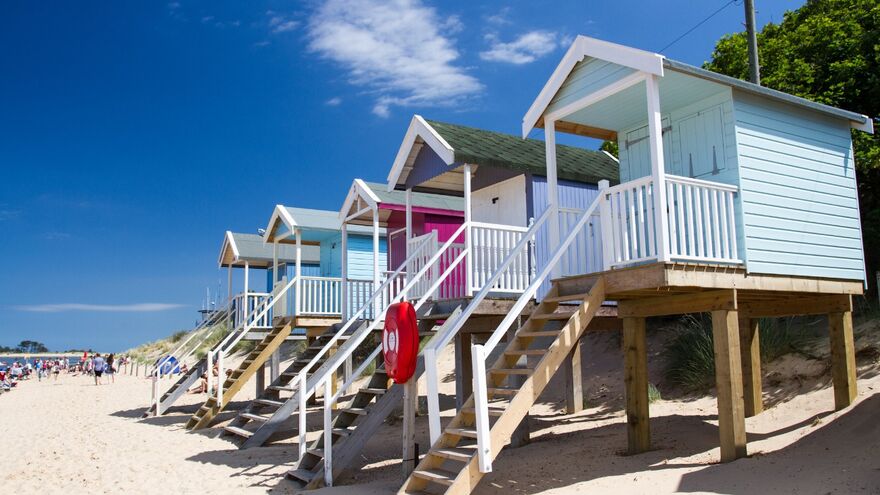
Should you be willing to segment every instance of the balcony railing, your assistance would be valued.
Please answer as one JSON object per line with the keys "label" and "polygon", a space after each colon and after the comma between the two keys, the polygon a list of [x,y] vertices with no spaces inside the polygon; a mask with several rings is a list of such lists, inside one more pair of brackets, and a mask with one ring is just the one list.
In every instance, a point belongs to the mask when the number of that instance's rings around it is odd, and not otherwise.
{"label": "balcony railing", "polygon": [[[269,293],[257,292],[249,292],[247,293],[239,293],[233,297],[230,309],[232,320],[232,327],[235,328],[241,326],[247,317],[253,313],[255,309],[261,305],[270,295]],[[258,318],[249,327],[258,329],[265,328],[271,328],[272,315],[270,311]]]}

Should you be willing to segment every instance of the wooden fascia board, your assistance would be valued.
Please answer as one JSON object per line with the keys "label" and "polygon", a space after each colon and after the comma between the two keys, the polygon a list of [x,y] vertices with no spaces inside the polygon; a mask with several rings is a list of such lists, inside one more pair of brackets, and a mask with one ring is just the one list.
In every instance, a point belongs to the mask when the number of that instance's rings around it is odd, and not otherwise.
{"label": "wooden fascia board", "polygon": [[392,168],[388,176],[388,192],[392,191],[396,187],[410,154],[411,149],[415,146],[417,138],[421,138],[423,142],[429,146],[448,166],[454,163],[454,150],[444,138],[419,115],[417,113],[413,117],[393,163]]}
{"label": "wooden fascia board", "polygon": [[666,296],[650,297],[619,301],[618,306],[618,317],[644,317],[673,315],[724,310],[733,311],[737,310],[737,298],[735,289],[716,290]]}
{"label": "wooden fascia board", "polygon": [[751,318],[795,316],[802,315],[816,315],[840,312],[852,312],[852,306],[851,295],[816,295],[777,300],[740,302],[740,313]]}

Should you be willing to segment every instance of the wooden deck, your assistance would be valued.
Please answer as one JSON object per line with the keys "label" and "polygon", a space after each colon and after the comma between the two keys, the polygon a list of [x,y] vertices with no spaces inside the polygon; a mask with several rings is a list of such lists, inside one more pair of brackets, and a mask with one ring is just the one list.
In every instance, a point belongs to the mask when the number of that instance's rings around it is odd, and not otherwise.
{"label": "wooden deck", "polygon": [[864,293],[862,281],[756,274],[750,274],[741,268],[725,266],[676,263],[654,263],[635,267],[559,279],[557,285],[561,295],[583,294],[600,279],[604,280],[607,300],[617,302],[619,316],[623,323],[623,333],[628,441],[629,453],[642,452],[650,448],[650,436],[645,325],[646,317],[711,312],[716,375],[721,461],[730,461],[747,455],[745,419],[763,411],[760,366],[759,318],[807,315],[827,315],[832,352],[831,364],[836,410],[848,407],[856,396],[855,364],[852,328],[852,296]]}

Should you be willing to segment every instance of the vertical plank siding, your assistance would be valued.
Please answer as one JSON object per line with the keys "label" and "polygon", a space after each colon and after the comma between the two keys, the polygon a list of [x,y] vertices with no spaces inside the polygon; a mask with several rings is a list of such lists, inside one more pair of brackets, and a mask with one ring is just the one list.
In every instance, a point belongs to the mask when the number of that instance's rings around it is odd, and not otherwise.
{"label": "vertical plank siding", "polygon": [[851,138],[848,122],[763,100],[750,95],[735,93],[735,118],[741,180],[741,199],[744,217],[744,230],[749,272],[864,280],[865,275]]}
{"label": "vertical plank siding", "polygon": [[635,73],[633,69],[609,62],[588,57],[576,64],[568,77],[544,112],[550,113],[582,97]]}

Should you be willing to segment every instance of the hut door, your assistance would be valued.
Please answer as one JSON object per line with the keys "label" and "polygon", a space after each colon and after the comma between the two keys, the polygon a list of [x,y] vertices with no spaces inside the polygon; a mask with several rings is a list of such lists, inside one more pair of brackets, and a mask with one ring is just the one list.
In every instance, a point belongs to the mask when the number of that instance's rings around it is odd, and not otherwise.
{"label": "hut door", "polygon": [[[622,160],[621,175],[621,181],[630,181],[651,175],[650,144],[648,137],[648,128],[645,126],[627,133],[621,153]],[[662,122],[662,129],[665,167],[668,173],[671,165],[671,147],[670,134],[671,128],[668,117],[663,117]]]}

